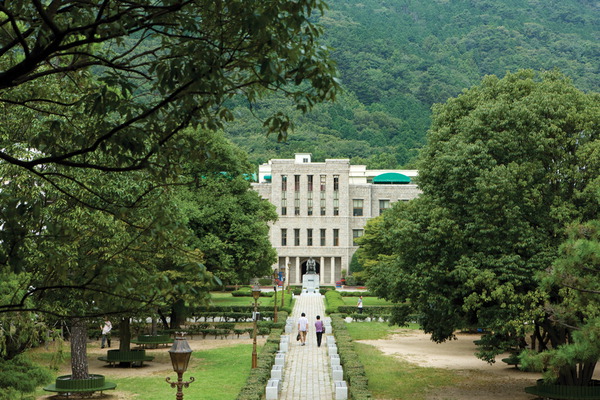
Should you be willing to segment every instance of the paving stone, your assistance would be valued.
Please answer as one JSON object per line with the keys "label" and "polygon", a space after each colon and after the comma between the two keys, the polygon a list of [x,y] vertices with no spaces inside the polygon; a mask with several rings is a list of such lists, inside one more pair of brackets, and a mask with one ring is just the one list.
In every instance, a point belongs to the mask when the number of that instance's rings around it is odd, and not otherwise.
{"label": "paving stone", "polygon": [[323,338],[321,347],[317,347],[314,323],[318,314],[324,319],[325,309],[322,295],[304,294],[295,297],[296,301],[291,317],[294,321],[291,337],[295,339],[297,332],[297,320],[303,311],[310,322],[305,346],[300,346],[298,341],[292,340],[289,345],[284,368],[282,387],[279,399],[284,400],[334,400],[333,384],[331,377],[331,370],[329,366],[329,356],[327,346],[327,339],[330,329]]}

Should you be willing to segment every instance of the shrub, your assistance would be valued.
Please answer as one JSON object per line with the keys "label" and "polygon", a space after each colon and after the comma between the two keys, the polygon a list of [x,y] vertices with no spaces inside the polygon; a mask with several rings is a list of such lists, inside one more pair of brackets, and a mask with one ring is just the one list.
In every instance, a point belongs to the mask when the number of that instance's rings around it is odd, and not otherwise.
{"label": "shrub", "polygon": [[340,306],[344,306],[344,303],[341,297],[342,297],[339,291],[334,291],[332,290],[325,293],[326,309],[326,314],[330,314],[337,313]]}
{"label": "shrub", "polygon": [[280,335],[283,333],[283,329],[273,329],[269,335],[258,356],[257,368],[251,369],[250,374],[246,382],[246,384],[241,390],[237,397],[237,400],[261,400],[263,396],[265,388],[271,374],[271,369],[274,363],[275,355],[279,348]]}
{"label": "shrub", "polygon": [[0,359],[0,371],[4,371],[0,375],[0,400],[10,400],[20,398],[24,398],[23,394],[33,393],[37,387],[49,383],[52,379],[52,375],[49,370],[33,363],[22,354],[10,360],[6,360]]}
{"label": "shrub", "polygon": [[350,396],[353,400],[360,400],[373,398],[368,389],[368,381],[364,367],[354,349],[351,337],[346,328],[346,324],[339,314],[335,314],[331,316],[333,330],[340,357],[340,361],[343,366],[344,372],[344,377],[348,384]]}

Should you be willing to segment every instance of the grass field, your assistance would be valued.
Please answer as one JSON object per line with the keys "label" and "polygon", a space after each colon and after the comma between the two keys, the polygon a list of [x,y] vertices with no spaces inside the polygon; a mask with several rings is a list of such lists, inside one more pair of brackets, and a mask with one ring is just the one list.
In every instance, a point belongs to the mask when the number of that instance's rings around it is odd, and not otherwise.
{"label": "grass field", "polygon": [[[375,306],[392,305],[392,303],[383,299],[375,297],[363,297],[363,306]],[[345,306],[346,305],[352,306],[353,305],[357,305],[358,297],[350,296],[341,296]]]}
{"label": "grass field", "polygon": [[[218,306],[248,306],[254,304],[252,297],[235,297],[229,292],[211,292],[211,301],[213,305]],[[274,297],[260,297],[258,302],[260,306],[273,306]],[[277,294],[278,307],[281,303],[281,294],[282,294],[279,290]]]}
{"label": "grass field", "polygon": [[[251,367],[251,359],[252,345],[237,345],[233,346],[196,352],[192,353],[191,367],[184,376],[185,381],[191,376],[196,379],[189,387],[183,389],[185,398],[209,400],[234,400],[245,383]],[[140,395],[136,398],[147,400],[162,400],[175,397],[176,389],[170,387],[165,381],[166,376],[144,376],[140,377],[119,378],[110,381],[116,382],[119,390]],[[178,376],[172,371],[169,375],[175,382]]]}
{"label": "grass field", "polygon": [[[196,379],[188,388],[184,388],[184,398],[211,400],[234,400],[245,383],[251,367],[252,344],[243,344],[193,352],[188,370],[184,375],[184,381],[192,377]],[[174,398],[177,390],[164,381],[167,376],[176,381],[178,376],[171,370],[164,373],[144,374],[143,370],[133,368],[131,376],[111,375],[110,370],[102,372],[107,381],[116,383],[118,391],[128,393],[127,398],[133,398],[147,400],[161,400]],[[38,352],[32,356],[38,361],[47,360],[49,353]],[[159,360],[154,361],[170,365],[170,361],[166,354],[162,354]],[[49,394],[40,389],[36,393],[36,399]],[[66,355],[65,365],[69,363],[69,354]],[[136,375],[136,371],[140,371],[141,375]]]}
{"label": "grass field", "polygon": [[[366,370],[369,383],[369,388],[375,399],[403,399],[420,400],[425,399],[426,391],[437,387],[452,385],[460,381],[451,370],[420,367],[395,357],[385,355],[379,350],[373,346],[361,343],[354,343],[355,349]],[[392,327],[383,322],[354,322],[347,324],[347,329],[354,340],[375,340],[388,338],[392,334],[408,328]],[[412,325],[407,329],[418,329],[418,325]]]}

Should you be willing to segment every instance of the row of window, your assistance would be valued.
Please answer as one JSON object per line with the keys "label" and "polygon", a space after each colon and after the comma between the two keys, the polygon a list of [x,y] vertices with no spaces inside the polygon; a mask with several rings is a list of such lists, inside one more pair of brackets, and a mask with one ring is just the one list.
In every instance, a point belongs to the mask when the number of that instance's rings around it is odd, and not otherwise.
{"label": "row of window", "polygon": [[[320,246],[327,246],[327,229],[319,229],[319,242]],[[293,246],[301,246],[301,237],[300,229],[293,229]],[[313,237],[313,233],[314,229],[308,228],[306,231],[306,246],[313,246],[314,242]],[[281,232],[281,246],[288,246],[288,229],[282,227]],[[339,229],[333,229],[332,244],[334,246],[339,246]],[[353,244],[356,245],[355,240],[363,235],[364,229],[353,229]]]}
{"label": "row of window", "polygon": [[[352,202],[353,211],[352,216],[364,216],[364,199],[353,199]],[[379,214],[381,215],[386,209],[390,208],[390,200],[379,200]],[[307,215],[310,216],[314,215],[314,203],[312,198],[307,198]],[[282,197],[281,204],[281,215],[283,216],[288,215],[287,198]],[[322,197],[319,204],[320,208],[319,210],[321,216],[326,216],[326,199]],[[335,198],[333,200],[333,216],[339,216],[339,199]],[[294,215],[300,215],[300,198],[294,198]]]}
{"label": "row of window", "polygon": [[[327,175],[319,175],[319,190],[325,193],[327,184]],[[307,188],[308,192],[312,192],[314,185],[314,175],[307,175]],[[294,175],[294,191],[299,193],[301,185],[300,175]],[[282,175],[281,190],[284,192],[288,190],[288,179],[287,175]],[[333,175],[333,191],[339,191],[339,175]]]}

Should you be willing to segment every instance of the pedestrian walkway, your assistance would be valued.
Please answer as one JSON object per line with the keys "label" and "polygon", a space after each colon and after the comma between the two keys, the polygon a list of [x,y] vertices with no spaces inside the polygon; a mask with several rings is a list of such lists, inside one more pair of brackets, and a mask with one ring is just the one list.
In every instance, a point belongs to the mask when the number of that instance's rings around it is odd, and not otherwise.
{"label": "pedestrian walkway", "polygon": [[[280,395],[280,400],[333,400],[333,391],[330,371],[326,337],[331,332],[326,332],[323,338],[321,347],[317,347],[314,324],[317,314],[324,318],[325,309],[322,296],[313,294],[303,294],[297,297],[291,316],[294,321],[290,344],[285,364],[282,391]],[[297,321],[303,311],[309,321],[309,330],[307,336],[306,346],[300,346],[300,342],[296,341],[297,329]]]}

